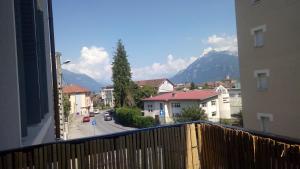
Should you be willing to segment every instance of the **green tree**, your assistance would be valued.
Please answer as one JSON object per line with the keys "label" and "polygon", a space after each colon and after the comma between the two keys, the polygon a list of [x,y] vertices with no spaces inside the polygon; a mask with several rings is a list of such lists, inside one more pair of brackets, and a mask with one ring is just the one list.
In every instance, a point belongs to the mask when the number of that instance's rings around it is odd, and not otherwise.
{"label": "green tree", "polygon": [[190,90],[193,90],[197,88],[194,82],[192,82],[190,86]]}
{"label": "green tree", "polygon": [[157,94],[157,90],[153,87],[149,86],[144,86],[142,87],[138,87],[137,91],[136,89],[135,98],[136,106],[137,106],[142,109],[143,109],[143,103],[142,99],[143,99],[153,96]]}
{"label": "green tree", "polygon": [[205,110],[202,109],[195,106],[191,107],[187,107],[182,109],[182,112],[175,117],[175,121],[178,122],[185,122],[192,121],[203,120],[207,120],[207,115],[205,114]]}
{"label": "green tree", "polygon": [[117,47],[115,52],[114,54],[112,66],[112,79],[114,86],[114,93],[115,103],[116,107],[122,107],[127,105],[131,106],[130,102],[132,99],[130,88],[131,78],[131,70],[130,65],[127,59],[128,56],[127,56],[124,45],[123,45],[121,40],[120,39],[117,43]]}
{"label": "green tree", "polygon": [[69,119],[68,118],[70,112],[71,104],[69,98],[69,96],[64,94],[63,97],[63,106],[65,119]]}
{"label": "green tree", "polygon": [[205,83],[203,87],[201,88],[204,89],[210,89],[209,85],[207,84],[209,83]]}

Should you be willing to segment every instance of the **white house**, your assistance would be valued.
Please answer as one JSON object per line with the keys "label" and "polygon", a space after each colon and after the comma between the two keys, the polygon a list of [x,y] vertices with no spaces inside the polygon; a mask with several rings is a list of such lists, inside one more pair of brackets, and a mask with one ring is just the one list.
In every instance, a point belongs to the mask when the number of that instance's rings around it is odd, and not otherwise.
{"label": "white house", "polygon": [[156,90],[157,88],[158,93],[165,93],[174,91],[174,85],[170,80],[163,78],[165,79],[157,79],[147,80],[135,81],[135,82],[139,87],[150,86],[155,88]]}
{"label": "white house", "polygon": [[228,89],[227,89],[223,86],[222,85],[218,86],[215,90],[219,95],[218,100],[220,101],[218,102],[219,104],[220,118],[223,119],[230,119],[231,117],[230,101],[230,97],[229,94]]}
{"label": "white house", "polygon": [[106,86],[108,87],[103,87],[100,93],[105,105],[107,105],[111,107],[114,107],[115,105],[113,93],[114,89],[113,86]]}
{"label": "white house", "polygon": [[90,93],[90,91],[89,90],[78,85],[72,84],[63,87],[63,93],[69,95],[69,98],[71,106],[70,110],[70,114],[78,113],[81,115],[87,115],[92,108],[93,108],[93,104],[89,95]]}
{"label": "white house", "polygon": [[242,110],[242,105],[241,90],[240,88],[233,88],[228,90],[230,98],[231,114],[237,114],[241,112]]}
{"label": "white house", "polygon": [[207,115],[209,120],[215,122],[219,121],[220,117],[219,108],[218,104],[219,100],[218,98],[219,94],[213,90],[192,90],[190,91],[180,91],[162,94],[160,95],[144,99],[144,116],[151,116],[155,118],[160,120],[161,123],[169,123],[173,121],[173,117],[177,115],[175,114],[181,113],[182,109],[186,107],[198,107],[204,109]]}

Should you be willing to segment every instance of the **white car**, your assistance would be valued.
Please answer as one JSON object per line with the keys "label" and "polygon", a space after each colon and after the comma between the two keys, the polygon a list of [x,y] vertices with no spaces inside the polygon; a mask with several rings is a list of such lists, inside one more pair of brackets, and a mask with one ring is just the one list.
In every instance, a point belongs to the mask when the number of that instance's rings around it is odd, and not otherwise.
{"label": "white car", "polygon": [[96,114],[100,114],[100,111],[98,109],[94,109],[94,113]]}

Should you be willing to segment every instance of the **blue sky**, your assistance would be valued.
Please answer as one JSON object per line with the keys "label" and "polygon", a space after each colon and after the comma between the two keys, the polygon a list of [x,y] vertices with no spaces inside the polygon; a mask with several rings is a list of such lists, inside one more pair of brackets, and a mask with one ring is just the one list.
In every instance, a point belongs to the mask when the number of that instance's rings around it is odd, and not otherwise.
{"label": "blue sky", "polygon": [[231,48],[232,42],[231,41],[236,39],[236,30],[234,0],[146,0],[57,0],[53,0],[56,46],[56,50],[62,52],[64,60],[68,59],[72,60],[70,65],[65,66],[65,68],[75,72],[85,73],[100,81],[109,81],[110,77],[110,70],[109,66],[111,62],[114,48],[118,39],[122,39],[128,54],[128,58],[133,70],[133,76],[135,79],[150,78],[157,78],[165,76],[171,76],[201,55],[205,49],[224,48]]}

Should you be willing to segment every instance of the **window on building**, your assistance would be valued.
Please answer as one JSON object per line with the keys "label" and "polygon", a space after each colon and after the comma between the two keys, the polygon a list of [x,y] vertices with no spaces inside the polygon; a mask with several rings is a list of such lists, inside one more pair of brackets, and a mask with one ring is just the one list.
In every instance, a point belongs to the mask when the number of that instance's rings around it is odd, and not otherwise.
{"label": "window on building", "polygon": [[172,107],[176,108],[180,108],[181,107],[180,103],[172,103]]}
{"label": "window on building", "polygon": [[263,132],[268,132],[269,130],[269,125],[272,120],[273,122],[273,115],[271,114],[262,113],[258,113],[257,116],[258,120],[260,121],[261,129]]}
{"label": "window on building", "polygon": [[153,112],[153,105],[152,104],[147,106],[148,108],[148,112]]}
{"label": "window on building", "polygon": [[257,76],[257,89],[261,91],[264,91],[268,89],[268,85],[267,74],[265,73],[258,73]]}
{"label": "window on building", "polygon": [[202,102],[202,107],[207,107],[207,102],[203,103]]}
{"label": "window on building", "polygon": [[212,102],[211,100],[211,105],[216,105],[216,101],[214,99]]}
{"label": "window on building", "polygon": [[212,111],[212,116],[217,116],[215,115],[217,114],[215,110],[213,113]]}
{"label": "window on building", "polygon": [[261,29],[254,31],[254,46],[257,47],[262,47],[264,44],[264,33],[262,29]]}

